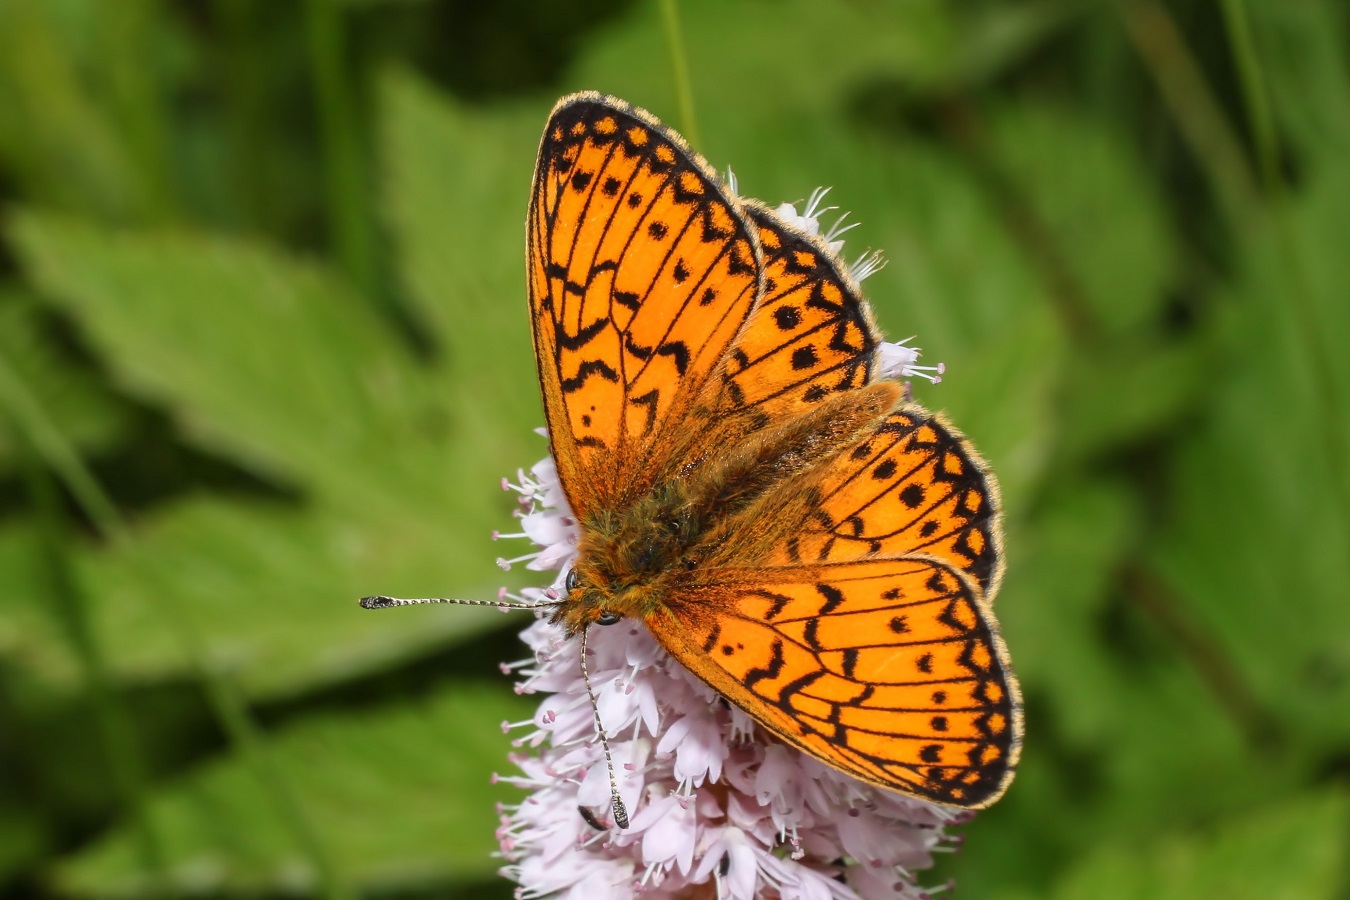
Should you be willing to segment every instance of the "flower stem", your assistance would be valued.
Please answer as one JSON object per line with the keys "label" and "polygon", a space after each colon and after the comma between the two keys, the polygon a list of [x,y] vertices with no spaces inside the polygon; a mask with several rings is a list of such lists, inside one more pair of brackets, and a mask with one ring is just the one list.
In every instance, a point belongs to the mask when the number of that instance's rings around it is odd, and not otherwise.
{"label": "flower stem", "polygon": [[[210,663],[205,644],[187,616],[181,614],[155,565],[131,553],[129,559],[140,560],[140,573],[149,585],[145,595],[155,603],[155,612],[167,624],[204,685],[211,709],[236,750],[249,762],[280,815],[317,872],[322,896],[330,900],[347,900],[355,895],[346,887],[319,834],[303,809],[292,785],[270,750],[238,689],[230,679]],[[16,372],[0,356],[0,411],[6,412],[25,441],[68,490],[99,533],[115,548],[128,549],[134,542],[133,535],[122,516],[78,454],[46,414]]]}
{"label": "flower stem", "polygon": [[680,127],[683,134],[693,146],[701,146],[695,115],[693,95],[679,17],[678,0],[661,0],[662,19],[672,66],[680,118]]}

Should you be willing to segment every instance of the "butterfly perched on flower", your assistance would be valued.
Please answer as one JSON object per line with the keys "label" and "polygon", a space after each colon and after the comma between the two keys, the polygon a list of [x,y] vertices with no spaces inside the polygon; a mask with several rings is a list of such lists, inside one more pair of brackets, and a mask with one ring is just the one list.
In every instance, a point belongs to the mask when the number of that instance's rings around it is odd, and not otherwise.
{"label": "butterfly perched on flower", "polygon": [[1019,694],[991,607],[1003,569],[997,488],[991,473],[965,439],[942,418],[911,402],[903,384],[881,376],[881,339],[854,279],[823,238],[787,222],[761,203],[736,197],[680,136],[645,112],[604,94],[580,93],[560,100],[544,129],[528,212],[527,261],[531,325],[551,448],[563,491],[581,529],[580,551],[551,614],[571,637],[593,626],[639,619],[675,659],[784,742],[865,782],[933,802],[977,809],[997,800],[1011,780],[1023,735]]}

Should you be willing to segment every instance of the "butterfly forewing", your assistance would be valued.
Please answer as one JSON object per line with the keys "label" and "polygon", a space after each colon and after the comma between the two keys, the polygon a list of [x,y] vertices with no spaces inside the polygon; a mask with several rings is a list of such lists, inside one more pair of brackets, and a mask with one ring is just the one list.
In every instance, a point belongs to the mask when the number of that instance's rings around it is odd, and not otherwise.
{"label": "butterfly forewing", "polygon": [[610,98],[585,93],[561,101],[547,124],[538,160],[528,221],[528,263],[533,332],[550,434],[564,490],[579,516],[620,503],[649,486],[654,461],[672,462],[662,440],[672,434],[697,401],[754,308],[761,280],[757,242],[737,203],[726,195],[705,163],[675,134],[647,115]]}
{"label": "butterfly forewing", "polygon": [[874,353],[878,340],[868,309],[850,278],[841,272],[831,252],[818,237],[798,232],[784,224],[772,211],[752,201],[747,203],[747,214],[756,227],[764,259],[764,295],[751,320],[732,349],[724,377],[727,409],[751,411],[766,423],[781,416],[801,414],[833,392],[865,386],[871,379]]}
{"label": "butterfly forewing", "polygon": [[1021,712],[1018,692],[997,627],[970,579],[938,559],[915,557],[823,565],[706,572],[703,584],[671,600],[668,610],[648,620],[653,634],[677,659],[774,733],[807,752],[863,780],[937,802],[970,807],[986,806],[1005,790],[1020,750]]}

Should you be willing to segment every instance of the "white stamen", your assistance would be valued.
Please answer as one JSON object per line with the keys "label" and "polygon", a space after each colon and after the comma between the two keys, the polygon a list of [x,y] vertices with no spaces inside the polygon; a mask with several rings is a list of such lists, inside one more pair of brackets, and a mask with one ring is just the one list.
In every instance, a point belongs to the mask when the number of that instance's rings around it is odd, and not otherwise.
{"label": "white stamen", "polygon": [[860,283],[884,267],[887,262],[881,250],[872,250],[862,255],[849,266],[851,274],[855,281]]}

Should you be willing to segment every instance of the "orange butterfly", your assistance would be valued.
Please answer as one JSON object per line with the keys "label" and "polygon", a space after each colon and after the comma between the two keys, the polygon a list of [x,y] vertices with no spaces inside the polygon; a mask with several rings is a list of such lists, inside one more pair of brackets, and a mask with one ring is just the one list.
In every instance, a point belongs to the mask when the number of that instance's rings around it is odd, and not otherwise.
{"label": "orange butterfly", "polygon": [[[735,197],[682,138],[644,111],[598,93],[581,93],[560,100],[545,129],[530,198],[527,257],[532,330],[553,458],[583,540],[551,619],[584,643],[587,626],[640,618],[671,655],[782,740],[864,782],[930,801],[966,808],[987,807],[1007,789],[1020,752],[1022,720],[1019,692],[991,609],[1003,568],[997,484],[974,450],[944,419],[908,401],[904,386],[877,376],[880,337],[858,287],[823,239],[791,227],[761,203]],[[431,603],[515,606],[487,601],[366,597],[365,608]],[[607,750],[616,823],[627,825]]]}
{"label": "orange butterfly", "polygon": [[823,240],[787,225],[764,205],[734,196],[683,139],[644,111],[598,93],[581,93],[560,100],[544,131],[529,206],[527,255],[531,325],[552,450],[562,487],[582,530],[582,545],[552,618],[572,636],[628,618],[641,619],[670,654],[775,735],[825,763],[871,784],[939,803],[979,809],[999,798],[1012,778],[1022,736],[1021,698],[991,608],[1003,568],[997,489],[992,474],[964,438],[943,419],[908,401],[903,386],[876,376],[879,337],[857,285]]}

